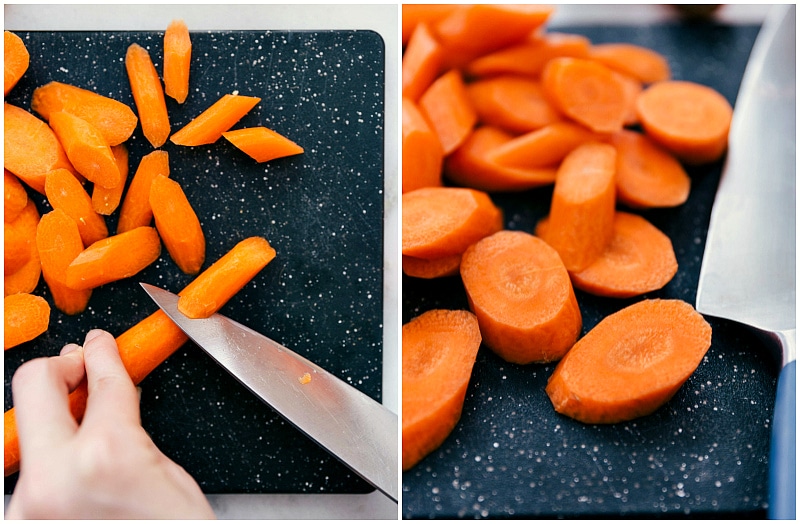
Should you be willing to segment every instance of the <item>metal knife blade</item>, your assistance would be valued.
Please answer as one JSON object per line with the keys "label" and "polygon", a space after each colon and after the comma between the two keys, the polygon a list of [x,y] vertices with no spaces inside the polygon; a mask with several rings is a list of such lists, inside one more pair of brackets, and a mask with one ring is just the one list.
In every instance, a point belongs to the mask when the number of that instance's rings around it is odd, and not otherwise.
{"label": "metal knife blade", "polygon": [[189,319],[177,310],[178,296],[154,286],[142,283],[142,287],[155,302],[193,341],[246,387],[291,423],[373,486],[397,503],[398,497],[398,416],[364,393],[296,353],[268,338],[220,314],[203,319]]}
{"label": "metal knife blade", "polygon": [[782,363],[776,400],[770,456],[769,517],[795,519],[796,391],[795,380],[796,270],[796,6],[791,4],[776,7],[765,21],[753,47],[736,101],[729,137],[729,149],[712,211],[697,292],[696,309],[703,314],[735,321],[750,327],[765,335],[780,354]]}

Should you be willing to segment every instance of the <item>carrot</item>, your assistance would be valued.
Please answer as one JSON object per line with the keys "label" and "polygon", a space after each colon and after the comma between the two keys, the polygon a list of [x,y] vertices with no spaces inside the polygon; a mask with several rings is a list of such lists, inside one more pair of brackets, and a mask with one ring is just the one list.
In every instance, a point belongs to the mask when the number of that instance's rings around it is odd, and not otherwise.
{"label": "carrot", "polygon": [[112,188],[107,188],[100,185],[94,185],[91,196],[94,210],[99,214],[107,216],[112,214],[116,210],[120,203],[128,175],[129,167],[129,155],[127,147],[123,143],[115,146],[111,146],[111,151],[120,174],[120,183],[116,186]]}
{"label": "carrot", "polygon": [[625,87],[619,79],[610,69],[593,60],[567,57],[551,59],[546,65],[541,75],[542,86],[546,95],[555,108],[569,118],[596,132],[609,133],[622,129],[630,106],[626,104]]}
{"label": "carrot", "polygon": [[262,100],[258,97],[243,96],[235,93],[224,95],[217,101],[170,137],[171,142],[178,145],[189,146],[196,146],[214,143],[221,137],[223,132],[227,131],[255,106]]}
{"label": "carrot", "polygon": [[50,318],[50,307],[45,299],[39,296],[27,293],[19,293],[4,297],[4,351],[34,339],[46,331],[48,327]]}
{"label": "carrot", "polygon": [[164,37],[163,77],[165,94],[180,103],[184,102],[188,95],[192,45],[188,28],[183,20],[173,20],[168,26],[165,32]]}
{"label": "carrot", "polygon": [[441,71],[443,54],[442,48],[433,36],[428,24],[424,23],[418,25],[412,34],[402,58],[401,70],[402,96],[416,102],[433,82]]}
{"label": "carrot", "polygon": [[623,122],[624,126],[633,126],[638,124],[638,116],[636,110],[636,101],[644,88],[643,83],[631,76],[622,73],[612,72],[615,77],[619,80],[623,87],[626,108],[625,115]]}
{"label": "carrot", "polygon": [[629,420],[652,413],[667,402],[699,366],[711,343],[712,328],[688,303],[673,299],[652,299],[636,303],[606,317],[577,342],[557,366],[546,387],[546,391],[556,411],[579,421],[590,424],[610,424]]}
{"label": "carrot", "polygon": [[117,233],[122,233],[143,226],[149,226],[152,221],[152,211],[149,201],[151,184],[154,177],[160,175],[168,177],[170,173],[169,164],[169,156],[166,150],[157,150],[147,154],[142,158],[132,179],[120,208],[117,229]]}
{"label": "carrot", "polygon": [[475,316],[468,311],[439,309],[427,311],[402,326],[402,470],[408,470],[441,445],[454,428],[460,419],[464,401],[474,365],[481,343],[481,333]]}
{"label": "carrot", "polygon": [[92,294],[91,290],[73,290],[67,286],[67,269],[69,265],[85,248],[76,222],[59,208],[54,210],[42,216],[36,231],[36,244],[40,257],[42,269],[42,275],[50,290],[56,308],[68,315],[75,315],[84,311]]}
{"label": "carrot", "polygon": [[6,102],[4,106],[4,167],[21,179],[27,185],[39,193],[44,194],[45,179],[46,174],[53,170],[62,168],[74,173],[75,171],[57,137],[51,128],[43,121],[25,110]]}
{"label": "carrot", "polygon": [[617,153],[613,146],[597,142],[589,142],[573,150],[564,160],[558,170],[550,208],[550,222],[544,239],[559,253],[567,270],[571,272],[581,271],[603,254],[613,235],[615,207],[615,186],[614,177]]}
{"label": "carrot", "polygon": [[415,102],[404,97],[402,103],[402,193],[425,187],[434,187],[442,185],[442,163],[444,156],[441,144],[438,136],[428,123]]}
{"label": "carrot", "polygon": [[551,124],[508,140],[488,153],[488,160],[504,166],[531,169],[546,167],[557,167],[570,152],[581,144],[598,139],[603,136],[592,132],[578,124],[566,121]]}
{"label": "carrot", "polygon": [[453,4],[402,4],[402,45],[405,47],[410,40],[411,36],[416,28],[423,23],[431,25],[445,17],[458,7]]}
{"label": "carrot", "polygon": [[691,179],[679,161],[671,154],[656,144],[645,135],[631,130],[624,130],[611,136],[608,142],[617,149],[616,185],[618,202],[633,208],[675,207],[682,204],[688,199],[691,183]]}
{"label": "carrot", "polygon": [[444,164],[444,176],[450,181],[459,185],[488,192],[496,192],[519,191],[551,184],[555,181],[556,167],[522,168],[506,166],[494,161],[492,153],[513,139],[513,135],[501,129],[491,126],[482,126],[475,129],[462,145],[447,157]]}
{"label": "carrot", "polygon": [[611,69],[633,77],[645,84],[669,80],[671,76],[670,66],[666,57],[651,49],[633,44],[627,43],[605,43],[592,45],[589,51],[589,58],[603,64]]}
{"label": "carrot", "polygon": [[172,259],[185,274],[197,274],[202,266],[205,259],[206,242],[202,227],[196,213],[192,207],[179,183],[162,175],[156,175],[151,184],[149,201],[153,214],[157,231],[164,243]]}
{"label": "carrot", "polygon": [[104,217],[95,212],[91,198],[79,181],[70,173],[63,169],[58,169],[47,174],[45,192],[50,205],[55,209],[61,209],[77,223],[84,246],[87,246],[108,236],[108,229]]}
{"label": "carrot", "polygon": [[643,91],[637,99],[636,108],[640,122],[647,135],[687,164],[697,165],[713,162],[721,158],[727,148],[728,134],[731,122],[733,110],[729,102],[717,91],[709,87],[689,81],[666,81],[653,84]]}
{"label": "carrot", "polygon": [[27,204],[28,198],[27,191],[17,177],[12,173],[4,168],[4,222],[13,222],[20,214]]}
{"label": "carrot", "polygon": [[88,122],[74,115],[62,111],[50,114],[50,125],[63,147],[71,163],[78,172],[94,184],[113,189],[119,185],[121,176],[115,159],[110,147],[98,130]]}
{"label": "carrot", "polygon": [[[23,266],[13,273],[4,275],[4,296],[19,293],[32,293],[38,285],[41,274],[41,266],[38,251],[34,242],[30,242],[28,246],[30,250],[29,255]],[[40,218],[38,211],[33,200],[29,200],[23,213],[17,220],[26,220],[23,216],[27,214],[31,215],[31,220],[35,219],[37,225]],[[30,233],[31,240],[35,237],[35,226]]]}
{"label": "carrot", "polygon": [[503,75],[474,82],[468,85],[467,90],[480,122],[502,128],[513,133],[526,133],[562,120],[560,113],[551,106],[544,94],[539,82],[516,75]]}
{"label": "carrot", "polygon": [[4,31],[4,96],[8,94],[11,90],[18,82],[27,70],[30,62],[30,55],[22,39],[17,35],[8,31]]}
{"label": "carrot", "polygon": [[34,242],[36,229],[40,216],[36,206],[33,200],[28,200],[25,207],[12,223],[4,222],[4,272],[6,276],[16,272],[26,265],[31,258],[35,246]]}
{"label": "carrot", "polygon": [[459,274],[460,265],[462,254],[454,254],[456,255],[447,256],[434,259],[424,259],[402,255],[402,269],[403,273],[411,277],[427,279],[431,279],[457,275]]}
{"label": "carrot", "polygon": [[74,290],[90,290],[105,284],[133,276],[157,260],[160,254],[161,242],[156,230],[152,227],[142,226],[126,232],[113,235],[89,245],[70,262],[66,269],[66,286]]}
{"label": "carrot", "polygon": [[45,120],[49,120],[51,114],[63,111],[74,115],[90,123],[101,133],[108,145],[113,146],[124,142],[130,138],[134,131],[138,122],[138,118],[128,105],[114,99],[86,89],[56,81],[52,81],[35,89],[32,96],[31,109],[38,114]]}
{"label": "carrot", "polygon": [[468,95],[466,86],[461,75],[458,70],[450,70],[435,80],[419,99],[418,106],[436,133],[442,146],[443,153],[447,155],[456,149],[467,137],[477,122],[477,114]]}
{"label": "carrot", "polygon": [[304,148],[277,132],[263,126],[224,131],[221,135],[239,149],[255,160],[260,163],[279,158],[301,154],[304,152]]}
{"label": "carrot", "polygon": [[129,47],[126,53],[125,60],[126,69],[135,104],[138,112],[143,134],[154,148],[159,148],[164,144],[169,136],[171,129],[163,88],[155,67],[147,50],[134,42]]}
{"label": "carrot", "polygon": [[428,187],[402,194],[402,254],[422,258],[433,259],[462,253],[468,246],[487,235],[495,232],[502,221],[502,212],[485,192],[465,188],[443,187]]}
{"label": "carrot", "polygon": [[557,252],[542,240],[526,232],[505,230],[484,238],[468,248],[463,256],[460,271],[471,310],[476,314],[485,344],[506,361],[521,364],[558,360],[568,351],[580,334],[582,323],[581,314],[568,273]]}

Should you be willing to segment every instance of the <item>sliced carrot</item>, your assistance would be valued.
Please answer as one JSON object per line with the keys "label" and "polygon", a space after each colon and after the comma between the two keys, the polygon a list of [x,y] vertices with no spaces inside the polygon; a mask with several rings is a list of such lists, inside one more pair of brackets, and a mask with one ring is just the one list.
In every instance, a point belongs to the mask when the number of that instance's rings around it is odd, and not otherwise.
{"label": "sliced carrot", "polygon": [[4,218],[5,222],[13,222],[20,214],[27,204],[28,198],[27,191],[17,177],[12,173],[4,168]]}
{"label": "sliced carrot", "polygon": [[74,115],[92,124],[103,136],[107,144],[111,146],[121,144],[131,137],[138,122],[138,118],[128,105],[114,99],[86,89],[56,81],[52,81],[44,85],[38,87],[34,90],[31,102],[31,109],[47,121],[52,113],[64,111]]}
{"label": "sliced carrot", "polygon": [[425,187],[436,187],[442,185],[442,164],[444,156],[441,144],[437,134],[428,123],[415,102],[404,97],[402,101],[402,193]]}
{"label": "sliced carrot", "polygon": [[526,133],[562,120],[560,113],[553,108],[545,96],[538,81],[515,75],[503,75],[470,83],[467,88],[472,104],[476,111],[480,122],[502,128],[513,133]]}
{"label": "sliced carrot", "polygon": [[40,216],[34,201],[28,200],[25,207],[13,223],[4,222],[4,274],[8,276],[20,270],[31,260],[32,252],[35,248],[35,240],[36,229]]}
{"label": "sliced carrot", "polygon": [[151,184],[149,200],[157,230],[172,259],[185,274],[197,274],[202,266],[205,259],[206,242],[202,227],[196,213],[192,207],[179,183],[162,175],[156,175]]}
{"label": "sliced carrot", "polygon": [[481,333],[475,316],[466,310],[429,310],[402,326],[402,470],[408,470],[441,445],[454,428],[460,418],[467,389],[481,342]]}
{"label": "sliced carrot", "polygon": [[446,158],[444,165],[444,175],[449,181],[462,186],[489,192],[520,191],[551,184],[555,181],[556,167],[522,168],[505,166],[493,160],[492,153],[513,139],[513,135],[501,129],[491,126],[482,126],[475,129],[461,146]]}
{"label": "sliced carrot", "polygon": [[618,201],[633,208],[675,207],[682,204],[688,199],[691,183],[691,179],[679,161],[671,154],[656,144],[645,135],[632,130],[624,130],[611,136],[608,142],[617,149],[616,185]]}
{"label": "sliced carrot", "polygon": [[613,235],[615,207],[615,188],[616,150],[610,145],[597,142],[589,142],[578,147],[565,158],[558,170],[550,208],[550,222],[544,239],[559,253],[567,270],[571,272],[581,271],[601,256],[610,242]]}
{"label": "sliced carrot", "polygon": [[422,23],[417,26],[409,41],[402,58],[401,72],[402,90],[402,96],[416,102],[433,82],[442,70],[442,62],[443,54],[441,47],[434,37],[427,23]]}
{"label": "sliced carrot", "polygon": [[506,361],[522,364],[554,361],[562,357],[578,338],[582,325],[581,314],[568,273],[557,252],[542,240],[526,232],[505,230],[484,238],[468,248],[462,259],[460,271],[471,309],[476,314],[485,344]]}
{"label": "sliced carrot", "polygon": [[429,279],[458,275],[459,271],[462,254],[454,255],[432,259],[424,259],[402,255],[402,269],[403,273],[411,277]]}
{"label": "sliced carrot", "polygon": [[141,226],[150,226],[153,216],[149,201],[151,184],[154,177],[160,175],[168,177],[170,173],[168,152],[162,150],[158,150],[149,153],[142,158],[133,177],[120,207],[117,229],[117,233],[125,232]]}
{"label": "sliced carrot", "polygon": [[606,317],[577,342],[557,366],[546,387],[546,391],[556,411],[577,420],[590,424],[610,424],[634,419],[654,412],[671,398],[698,367],[711,344],[712,328],[688,303],[673,299],[652,299],[636,303]]}
{"label": "sliced carrot", "polygon": [[638,115],[636,109],[636,101],[644,88],[642,82],[631,76],[621,73],[613,72],[615,76],[623,86],[626,108],[625,117],[623,122],[624,126],[633,126],[638,124]]}
{"label": "sliced carrot", "polygon": [[77,223],[84,245],[87,246],[108,236],[108,229],[104,217],[98,214],[94,209],[91,198],[79,181],[68,171],[62,169],[58,169],[48,173],[46,181],[45,192],[50,205],[55,209],[61,209]]}
{"label": "sliced carrot", "polygon": [[590,58],[603,64],[611,69],[633,77],[646,84],[668,80],[671,76],[671,70],[667,58],[654,50],[638,45],[627,43],[604,43],[592,45],[589,51]]}
{"label": "sliced carrot", "polygon": [[42,275],[51,293],[56,308],[68,315],[75,315],[84,311],[92,294],[92,290],[74,290],[66,286],[68,265],[84,250],[84,245],[76,222],[61,209],[55,209],[43,215],[39,223],[36,234],[36,244],[40,257],[42,269]]}
{"label": "sliced carrot", "polygon": [[541,75],[542,86],[549,100],[562,114],[596,132],[609,133],[621,130],[628,114],[625,86],[611,70],[598,62],[587,59],[562,57],[549,60]]}
{"label": "sliced carrot", "polygon": [[50,307],[46,300],[39,296],[27,293],[19,293],[4,297],[4,351],[34,339],[46,331],[49,325],[50,315]]}
{"label": "sliced carrot", "polygon": [[66,169],[74,173],[75,171],[57,137],[48,124],[23,109],[6,102],[4,106],[4,167],[21,179],[24,183],[39,193],[44,194],[45,177],[48,172],[61,168]]}
{"label": "sliced carrot", "polygon": [[170,134],[171,128],[162,84],[148,51],[138,44],[134,43],[129,46],[125,58],[125,65],[131,89],[144,136],[154,148],[161,147],[166,141]]}
{"label": "sliced carrot", "polygon": [[74,115],[62,111],[50,114],[50,125],[63,147],[71,163],[78,172],[94,184],[109,188],[115,188],[120,184],[121,178],[118,166],[110,147],[98,130],[88,122]]}
{"label": "sliced carrot", "polygon": [[260,126],[222,132],[222,136],[257,162],[261,163],[276,159],[304,153],[304,148],[293,141],[271,129]]}
{"label": "sliced carrot", "polygon": [[127,147],[123,143],[115,146],[111,146],[111,151],[120,174],[120,183],[116,186],[112,188],[107,188],[100,185],[94,185],[91,196],[94,210],[99,214],[107,216],[112,214],[119,206],[129,172],[129,155]]}
{"label": "sliced carrot", "polygon": [[170,137],[171,142],[178,145],[189,146],[196,146],[214,143],[221,137],[223,132],[227,131],[260,102],[261,98],[240,95],[235,93],[224,95],[217,101]]}
{"label": "sliced carrot", "polygon": [[458,70],[450,70],[435,80],[420,98],[418,105],[421,111],[436,133],[442,146],[443,153],[447,155],[456,149],[467,137],[477,122],[477,114],[472,104],[462,77]]}
{"label": "sliced carrot", "polygon": [[[40,258],[34,241],[29,243],[30,255],[24,265],[19,269],[13,273],[4,275],[4,295],[9,295],[17,293],[32,293],[36,288],[39,282],[41,275],[41,267]],[[33,200],[29,200],[25,210],[17,220],[25,219],[21,216],[27,213],[35,214],[37,225],[40,217]],[[31,235],[32,240],[35,236],[35,229]]]}
{"label": "sliced carrot", "polygon": [[30,62],[30,55],[22,39],[17,35],[8,31],[4,31],[4,95],[8,95],[11,90],[18,82],[27,70]]}
{"label": "sliced carrot", "polygon": [[531,169],[546,167],[557,167],[570,152],[583,143],[599,139],[602,135],[592,132],[578,124],[567,121],[554,123],[516,137],[497,147],[488,153],[488,159],[500,165],[512,167]]}
{"label": "sliced carrot", "polygon": [[190,34],[187,26],[183,20],[173,20],[168,26],[164,35],[164,46],[163,73],[165,94],[180,103],[184,102],[188,96],[192,46]]}
{"label": "sliced carrot", "polygon": [[406,46],[410,39],[416,27],[423,23],[431,25],[445,17],[458,7],[454,4],[402,4],[402,45]]}
{"label": "sliced carrot", "polygon": [[732,107],[725,97],[712,88],[697,83],[686,81],[666,81],[653,84],[643,91],[637,100],[636,107],[640,122],[648,136],[686,163],[695,165],[713,162],[721,158],[727,148],[728,137],[733,111]]}
{"label": "sliced carrot", "polygon": [[422,258],[433,259],[462,253],[467,247],[483,237],[496,231],[498,223],[501,223],[502,212],[492,201],[487,193],[467,188],[443,187],[428,187],[402,194],[402,254]]}

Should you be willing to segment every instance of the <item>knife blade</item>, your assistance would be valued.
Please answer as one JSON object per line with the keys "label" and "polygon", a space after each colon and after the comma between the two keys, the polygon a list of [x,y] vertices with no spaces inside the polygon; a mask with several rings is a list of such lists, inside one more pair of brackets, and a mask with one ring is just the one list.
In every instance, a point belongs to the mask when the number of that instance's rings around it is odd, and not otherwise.
{"label": "knife blade", "polygon": [[796,371],[795,348],[796,311],[796,49],[795,4],[775,7],[768,15],[753,46],[736,101],[729,137],[729,148],[712,210],[697,291],[696,308],[702,314],[738,322],[765,336],[780,358],[781,366],[778,383],[770,448],[768,517],[794,520],[796,499]]}
{"label": "knife blade", "polygon": [[178,296],[152,285],[140,283],[152,300],[202,349],[247,388],[306,435],[329,452],[374,487],[394,501],[398,501],[398,420],[397,415],[367,395],[307,359],[261,334],[222,315],[216,314],[204,319],[190,319],[177,310]]}

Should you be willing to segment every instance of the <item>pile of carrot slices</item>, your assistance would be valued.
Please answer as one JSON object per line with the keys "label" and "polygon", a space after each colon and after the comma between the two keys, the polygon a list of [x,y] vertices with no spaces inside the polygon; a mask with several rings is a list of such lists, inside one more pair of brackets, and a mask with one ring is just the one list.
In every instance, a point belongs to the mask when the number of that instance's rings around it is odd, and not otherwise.
{"label": "pile of carrot slices", "polygon": [[[538,5],[406,4],[402,13],[402,272],[413,278],[461,277],[470,309],[479,324],[482,344],[507,361],[520,364],[559,362],[547,390],[556,411],[588,423],[613,423],[650,413],[666,402],[695,369],[710,346],[710,326],[685,302],[669,300],[648,300],[617,312],[581,338],[582,320],[575,290],[599,296],[630,299],[660,290],[679,272],[671,240],[637,211],[682,206],[689,196],[691,180],[685,167],[718,161],[725,154],[733,107],[710,87],[673,78],[668,59],[654,50],[623,42],[595,44],[584,36],[550,31],[545,27],[555,7]],[[522,191],[542,187],[552,187],[550,209],[533,231],[506,231],[488,218],[470,219],[476,206],[456,197],[456,191],[472,192],[472,200],[490,209],[493,193]],[[419,401],[420,376],[436,377],[450,365],[450,356],[415,362],[414,379],[414,403],[407,403],[404,387],[403,416],[422,421],[435,419],[436,403]],[[403,434],[404,470],[422,459],[419,452],[406,459],[406,450],[422,450],[423,430]],[[403,339],[405,387],[405,351],[417,351]],[[629,384],[649,385],[638,395]],[[670,344],[677,340],[684,346],[679,355]],[[461,352],[471,355],[471,345],[463,342]],[[597,377],[598,362],[603,362],[603,379]],[[431,427],[428,435],[439,434],[441,426]],[[448,383],[459,389],[461,383],[453,378]],[[454,389],[447,398],[460,398]]]}

